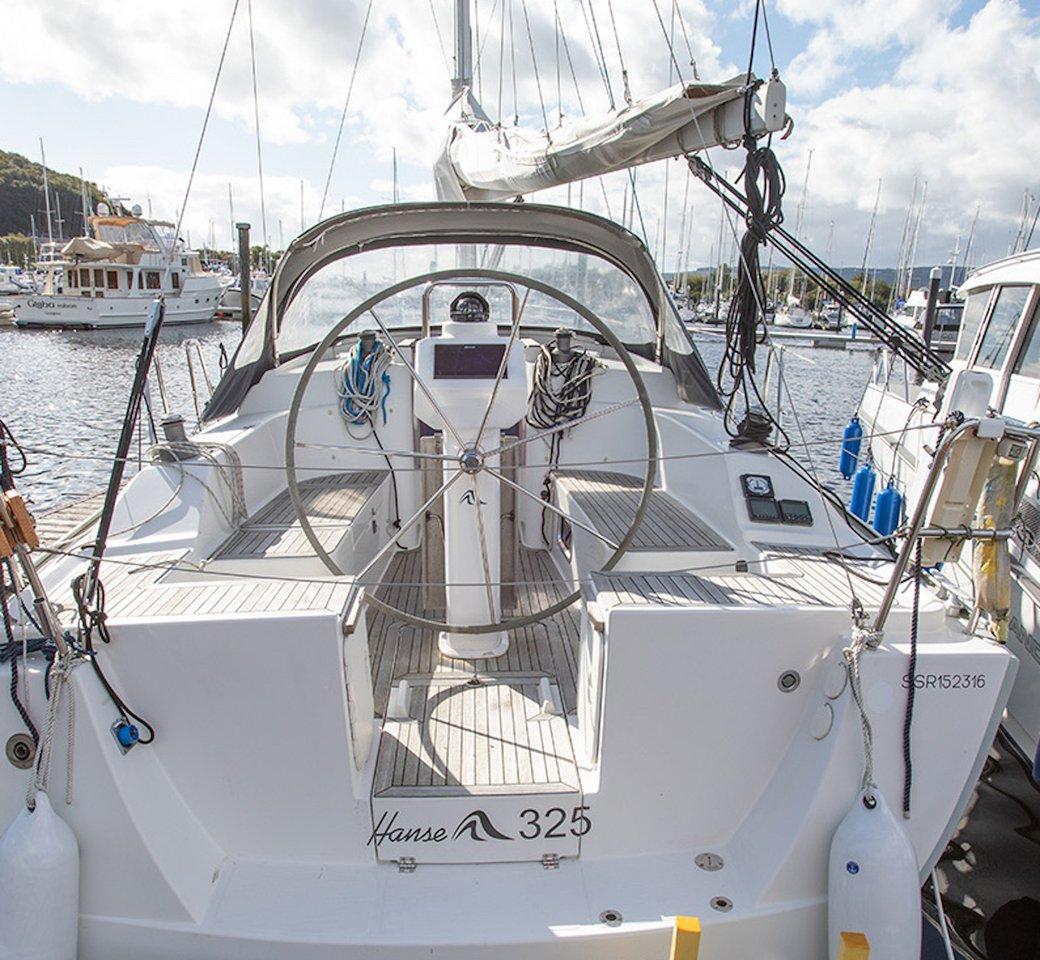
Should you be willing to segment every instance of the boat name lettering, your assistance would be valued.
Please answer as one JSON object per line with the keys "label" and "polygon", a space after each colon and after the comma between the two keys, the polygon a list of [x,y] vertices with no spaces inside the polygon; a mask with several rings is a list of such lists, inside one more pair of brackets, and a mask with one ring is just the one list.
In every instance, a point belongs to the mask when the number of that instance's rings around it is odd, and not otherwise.
{"label": "boat name lettering", "polygon": [[[981,689],[986,686],[986,674],[925,674],[919,673],[914,675],[913,682],[915,689],[966,690]],[[905,674],[902,679],[902,689],[909,689],[910,683],[910,674]]]}
{"label": "boat name lettering", "polygon": [[27,299],[26,304],[29,308],[42,309],[54,308],[59,309],[74,309],[79,305],[75,303],[56,301],[58,300],[47,300]]}
{"label": "boat name lettering", "polygon": [[478,809],[465,814],[453,829],[430,824],[404,825],[399,823],[400,811],[384,811],[373,829],[366,845],[378,847],[382,843],[429,843],[438,844],[466,840],[485,842],[489,840],[508,841],[518,840],[529,841],[541,838],[559,839],[566,836],[581,837],[590,832],[592,825],[588,806],[582,805],[569,810],[559,807],[552,807],[544,810],[526,808],[519,813],[515,836],[505,832],[485,811]]}

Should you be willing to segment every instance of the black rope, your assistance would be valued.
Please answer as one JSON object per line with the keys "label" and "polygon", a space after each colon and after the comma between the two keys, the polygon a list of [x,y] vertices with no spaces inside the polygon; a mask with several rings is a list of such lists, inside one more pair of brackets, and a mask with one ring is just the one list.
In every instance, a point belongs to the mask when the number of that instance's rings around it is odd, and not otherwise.
{"label": "black rope", "polygon": [[386,453],[384,445],[379,437],[373,421],[371,415],[368,415],[368,421],[372,431],[372,435],[383,454],[384,459],[390,472],[394,502],[395,519],[393,523],[394,528],[399,530],[402,525],[400,514],[400,508],[398,487],[395,469],[390,458]]}
{"label": "black rope", "polygon": [[111,642],[105,611],[105,589],[100,579],[93,580],[93,598],[95,605],[93,609],[89,609],[87,593],[88,574],[81,574],[72,581],[72,591],[79,619],[82,643],[88,660],[97,678],[113,702],[124,721],[129,724],[133,719],[145,732],[140,734],[138,742],[142,744],[151,743],[156,738],[153,725],[131,709],[113,688],[100,665],[94,642],[95,634],[106,644]]}
{"label": "black rope", "polygon": [[[39,745],[39,733],[20,697],[19,688],[18,655],[23,645],[16,640],[7,600],[8,590],[7,579],[0,566],[0,610],[7,642],[0,650],[0,663],[10,657],[11,670],[9,694],[13,704],[35,744]],[[10,597],[17,594],[13,580],[10,589]]]}
{"label": "black rope", "polygon": [[915,544],[915,552],[913,582],[913,596],[910,627],[910,645],[907,692],[903,734],[904,781],[903,800],[903,809],[904,817],[909,817],[911,805],[912,769],[911,731],[915,697],[915,681],[917,664],[920,592],[922,573],[922,540],[918,538]]}
{"label": "black rope", "polygon": [[[27,458],[24,450],[4,421],[0,419],[0,486],[4,490],[11,490],[14,486],[13,477],[24,472],[27,467]],[[14,469],[10,463],[8,444],[15,449],[21,461],[21,465]]]}
{"label": "black rope", "polygon": [[767,293],[761,271],[759,250],[766,242],[771,231],[783,222],[782,201],[786,186],[782,168],[769,145],[757,146],[750,132],[749,110],[755,91],[749,88],[745,100],[745,163],[742,175],[745,206],[745,232],[740,243],[737,286],[726,317],[725,347],[716,378],[716,384],[725,406],[724,425],[730,437],[749,437],[748,421],[741,423],[741,414],[756,413],[762,422],[756,431],[758,439],[764,439],[775,426],[780,438],[778,445],[782,449],[789,447],[789,439],[772,413],[755,377],[757,347],[766,341],[768,334],[764,313]]}
{"label": "black rope", "polygon": [[[597,361],[583,349],[570,344],[570,334],[559,330],[556,336],[540,350],[535,366],[526,422],[537,429],[550,429],[584,417],[592,397],[592,377]],[[548,504],[552,500],[552,474],[558,464],[564,431],[559,431],[549,436],[548,468],[542,482],[541,499]],[[546,546],[551,546],[546,531],[547,510],[542,508],[541,535]],[[561,349],[560,340],[566,337],[567,349]]]}

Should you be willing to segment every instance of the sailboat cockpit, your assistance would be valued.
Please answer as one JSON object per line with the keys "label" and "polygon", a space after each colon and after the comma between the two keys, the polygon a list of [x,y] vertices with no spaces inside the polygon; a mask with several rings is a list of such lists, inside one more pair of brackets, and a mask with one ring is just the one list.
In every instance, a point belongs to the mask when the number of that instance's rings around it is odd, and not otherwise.
{"label": "sailboat cockpit", "polygon": [[[910,957],[920,935],[917,891],[967,804],[1015,670],[1003,647],[951,627],[941,600],[893,570],[894,555],[755,422],[730,434],[714,385],[644,245],[622,226],[576,210],[530,204],[430,203],[351,211],[313,226],[290,245],[194,436],[168,420],[166,439],[119,494],[99,576],[103,610],[88,615],[68,584],[89,565],[89,549],[66,549],[42,570],[63,617],[105,623],[104,688],[86,671],[72,671],[81,731],[76,803],[62,813],[79,835],[119,835],[122,886],[84,846],[80,938],[125,956],[146,936],[153,954],[200,958],[222,951],[281,957],[474,956],[487,949],[512,957],[666,956],[676,916],[697,916],[715,956],[748,956],[781,941],[788,957],[834,956],[836,937],[864,928],[859,904],[883,898],[900,921],[870,931],[879,956]],[[919,691],[910,753],[905,750],[907,643],[912,632],[917,673],[971,678],[956,695]],[[125,718],[148,717],[150,737],[115,736],[114,690]],[[0,773],[0,794],[14,811],[26,787],[11,768]],[[875,838],[867,849],[847,847],[862,828]]]}

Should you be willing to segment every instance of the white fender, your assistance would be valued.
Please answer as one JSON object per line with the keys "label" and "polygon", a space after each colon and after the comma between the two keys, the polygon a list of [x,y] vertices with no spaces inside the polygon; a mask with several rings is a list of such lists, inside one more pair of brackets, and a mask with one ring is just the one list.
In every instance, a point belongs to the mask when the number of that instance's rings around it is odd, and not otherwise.
{"label": "white fender", "polygon": [[0,960],[76,960],[79,901],[79,853],[76,838],[72,830],[54,811],[46,794],[37,792],[35,810],[22,809],[0,839]]}
{"label": "white fender", "polygon": [[[893,814],[877,788],[871,788],[857,795],[852,807],[834,833],[829,856],[828,960],[842,959],[843,932],[846,944],[863,943],[857,934],[867,939],[870,960],[919,960],[921,948],[921,916],[919,871],[915,852],[901,824]],[[865,952],[847,948],[845,957],[866,957]]]}

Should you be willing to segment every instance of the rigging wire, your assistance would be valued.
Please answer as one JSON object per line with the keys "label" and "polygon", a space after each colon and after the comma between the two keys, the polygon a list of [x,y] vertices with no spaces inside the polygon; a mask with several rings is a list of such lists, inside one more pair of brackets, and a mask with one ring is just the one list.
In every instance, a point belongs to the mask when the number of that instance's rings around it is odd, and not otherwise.
{"label": "rigging wire", "polygon": [[597,36],[589,19],[589,14],[586,9],[585,0],[577,0],[583,16],[589,37],[593,55],[605,87],[608,99],[609,109],[613,111],[616,106],[612,88],[606,68],[605,59],[602,54],[602,45],[597,43]]}
{"label": "rigging wire", "polygon": [[686,46],[694,82],[699,80],[696,63],[684,16],[680,5],[677,0],[673,0],[673,10],[678,16],[681,32]]}
{"label": "rigging wire", "polygon": [[[483,58],[483,52],[493,31],[490,26],[484,32],[483,39],[480,38],[478,33],[476,50],[475,71],[481,77],[481,65]],[[499,8],[499,4],[503,0],[495,0],[492,6],[488,19],[489,23],[492,22],[495,15]],[[482,101],[482,81],[479,93],[479,97]],[[499,74],[501,87],[501,77],[502,73],[500,68]],[[500,30],[500,44],[502,39],[502,34]],[[500,50],[500,66],[501,68],[501,48]],[[504,1],[503,3],[503,14],[504,12]]]}
{"label": "rigging wire", "polygon": [[435,28],[435,32],[446,71],[450,77],[454,72],[451,65],[451,61],[448,57],[439,22],[435,9],[434,0],[429,0],[429,7]]}
{"label": "rigging wire", "polygon": [[[188,572],[203,577],[213,577],[214,581],[275,582],[305,584],[327,584],[349,579],[352,586],[363,588],[375,588],[383,585],[383,579],[373,579],[296,576],[276,573],[264,574],[208,567],[181,559],[148,561],[136,558],[123,558],[106,555],[103,559],[103,564],[127,568],[133,572],[152,571],[164,574]],[[861,535],[857,540],[840,546],[832,555],[866,563],[893,563],[891,556],[857,556],[845,553],[846,550],[883,544],[892,540],[892,536],[880,538],[866,538]],[[830,558],[832,554],[815,556],[802,553],[785,553],[777,550],[757,559],[744,561],[749,568],[769,564],[778,559],[794,559],[820,563]],[[711,571],[729,574],[733,569],[727,565],[715,562],[656,571],[655,576],[694,575]],[[69,559],[88,561],[94,559],[91,554],[53,547],[40,546],[40,552]],[[582,577],[567,577],[538,581],[542,583],[592,584],[592,575]],[[522,585],[530,581],[499,580],[490,582],[492,586],[513,586]],[[485,580],[473,581],[451,581],[452,586],[484,586]],[[433,581],[395,581],[395,586],[425,586]],[[909,582],[909,575],[903,582]]]}
{"label": "rigging wire", "polygon": [[234,0],[226,34],[224,39],[205,114],[183,199],[178,215],[174,232],[174,240],[167,252],[166,258],[168,263],[172,260],[173,251],[178,238],[189,199],[201,152],[212,111],[232,32],[239,7],[240,0]]}
{"label": "rigging wire", "polygon": [[[364,45],[374,0],[369,0],[367,5],[346,95],[339,123],[319,209],[318,222],[322,219],[324,210],[337,157],[345,122]],[[434,18],[436,24],[436,14]]]}
{"label": "rigging wire", "polygon": [[254,114],[259,185],[261,219],[262,227],[263,255],[268,261],[268,268],[270,257],[268,247],[268,238],[261,142],[261,134],[258,91],[257,66],[255,48],[252,0],[247,0],[247,8]]}
{"label": "rigging wire", "polygon": [[534,41],[530,23],[527,0],[521,0],[522,9],[524,17],[532,62],[540,106],[547,139],[551,142],[551,134],[548,122],[540,74],[536,57]]}
{"label": "rigging wire", "polygon": [[674,46],[669,36],[658,4],[658,0],[652,0],[653,6],[667,46],[669,51],[671,62],[680,81],[683,79],[682,72],[675,54]]}
{"label": "rigging wire", "polygon": [[[701,459],[709,457],[737,455],[744,451],[734,448],[675,454],[659,454],[653,462],[664,462]],[[27,452],[47,456],[59,455],[66,459],[112,463],[114,458],[98,454],[82,454],[52,450],[41,447],[26,447]],[[603,460],[567,462],[567,467],[581,467],[602,466],[606,463],[613,464],[645,464],[650,461],[647,457],[613,458],[607,462]],[[792,441],[788,451],[771,450],[781,456],[795,449],[825,446],[832,447],[841,444],[843,437],[835,437],[799,442]],[[284,467],[277,464],[242,463],[237,465],[238,469],[283,471]],[[899,430],[881,431],[863,434],[862,440],[902,435],[904,431],[901,427]],[[307,446],[327,448],[360,453],[370,452],[340,445],[307,443]],[[910,427],[906,432],[941,428],[942,424],[934,422]],[[296,470],[327,473],[329,468],[325,466],[308,467],[300,464]],[[411,468],[397,467],[399,471],[421,471],[422,468]],[[138,462],[136,457],[124,457],[124,462]],[[799,465],[798,461],[791,459],[792,464]]]}
{"label": "rigging wire", "polygon": [[620,65],[623,85],[623,95],[627,105],[631,106],[633,101],[629,80],[629,76],[624,59],[617,24],[613,3],[613,0],[608,0],[608,10],[610,18]]}
{"label": "rigging wire", "polygon": [[[580,86],[578,82],[565,30],[561,31],[561,38],[580,112],[584,114],[585,108]],[[596,178],[599,184],[608,218],[612,216],[611,207],[603,178],[601,175]]]}

